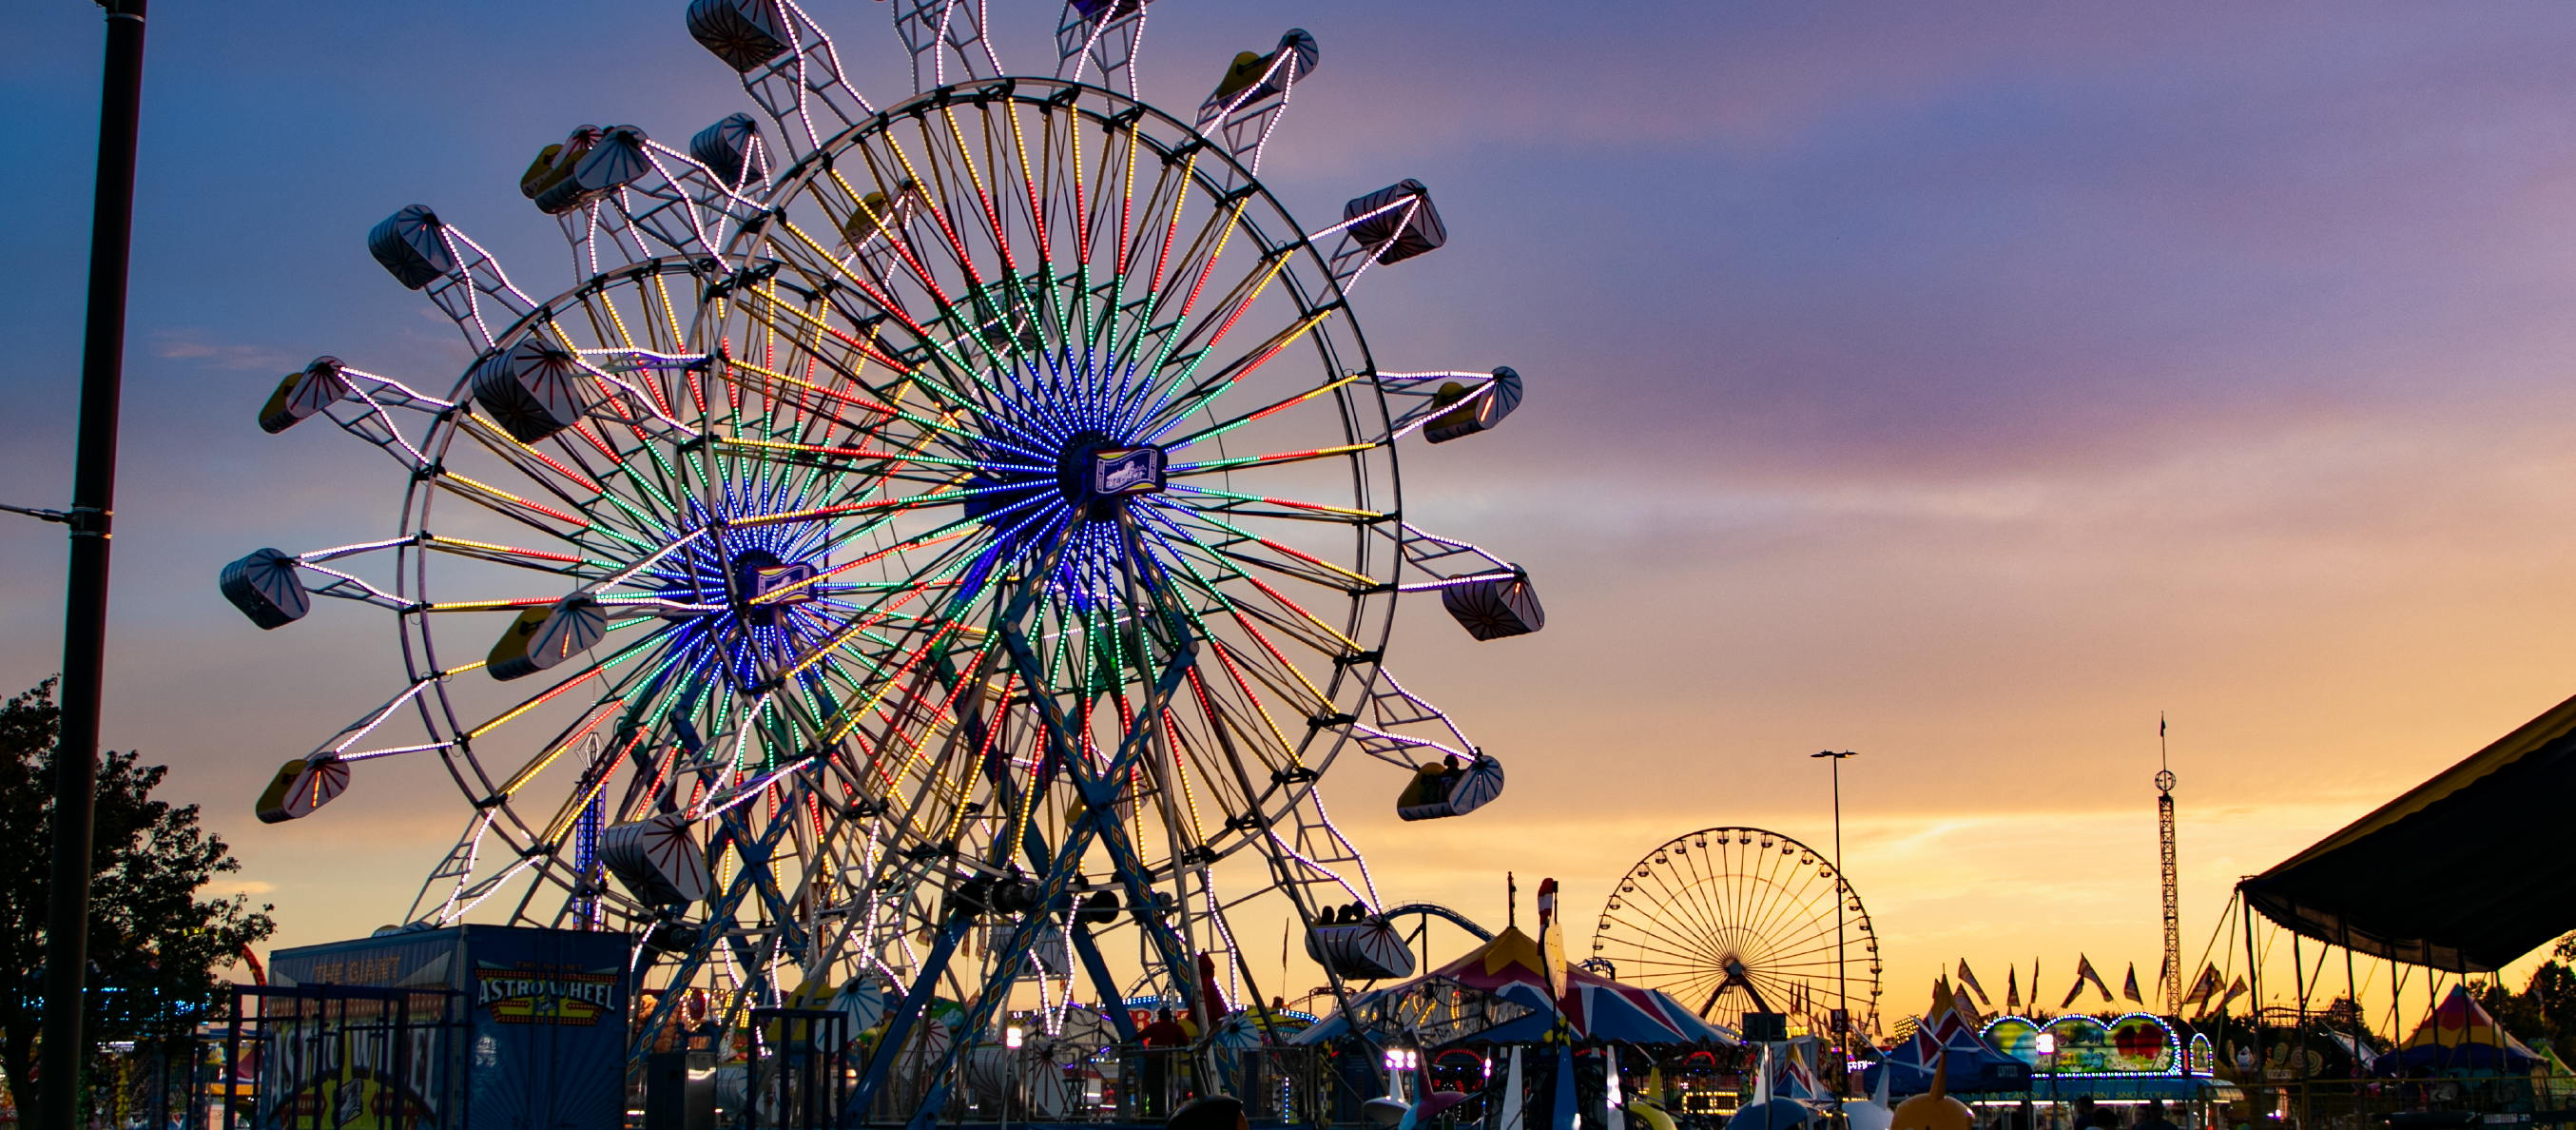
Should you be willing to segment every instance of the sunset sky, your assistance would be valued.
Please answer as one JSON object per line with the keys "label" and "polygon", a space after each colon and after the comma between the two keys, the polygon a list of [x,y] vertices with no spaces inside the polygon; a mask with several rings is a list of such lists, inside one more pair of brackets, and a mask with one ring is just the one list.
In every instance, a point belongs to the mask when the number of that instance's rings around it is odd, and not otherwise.
{"label": "sunset sky", "polygon": [[[2236,877],[2261,871],[2576,692],[2576,123],[2576,9],[2561,6],[1743,2],[1583,5],[1165,0],[1153,7],[1140,74],[1148,101],[1193,107],[1232,54],[1305,26],[1323,46],[1262,172],[1300,217],[1409,175],[1432,187],[1451,243],[1374,281],[1355,305],[1383,368],[1518,368],[1528,400],[1498,432],[1404,457],[1407,516],[1527,565],[1549,609],[1543,634],[1478,645],[1424,599],[1406,604],[1390,660],[1511,768],[1510,792],[1467,820],[1399,824],[1393,770],[1358,764],[1327,784],[1385,891],[1500,923],[1504,872],[1560,878],[1582,924],[1629,860],[1701,826],[1759,825],[1823,845],[1833,832],[1822,749],[1844,749],[1844,854],[1883,941],[1888,1014],[1921,1007],[1932,975],[1966,958],[2000,1000],[2005,965],[2040,959],[2053,1005],[2080,952],[2111,978],[2159,960],[2154,795],[2161,711],[2179,780],[2185,961],[2197,961]],[[151,21],[104,739],[172,765],[169,793],[198,803],[245,863],[238,887],[278,906],[281,946],[351,937],[398,917],[468,811],[430,763],[380,774],[311,820],[270,828],[250,818],[259,787],[400,679],[388,617],[336,604],[286,631],[260,633],[216,594],[215,571],[248,550],[391,534],[403,483],[382,458],[326,428],[263,436],[252,411],[281,373],[322,352],[443,390],[470,358],[444,320],[367,257],[366,229],[404,203],[430,202],[546,293],[574,282],[555,226],[514,192],[529,154],[576,122],[631,122],[675,138],[746,105],[739,86],[682,28],[680,0],[346,5],[162,2]],[[0,46],[13,175],[0,182],[0,331],[14,347],[0,378],[0,502],[61,507],[68,496],[101,36],[92,4],[24,6]],[[61,527],[0,525],[0,689],[31,686],[59,664]],[[883,3],[812,0],[873,98],[909,89]],[[1037,70],[1056,6],[992,0],[1005,59]]]}

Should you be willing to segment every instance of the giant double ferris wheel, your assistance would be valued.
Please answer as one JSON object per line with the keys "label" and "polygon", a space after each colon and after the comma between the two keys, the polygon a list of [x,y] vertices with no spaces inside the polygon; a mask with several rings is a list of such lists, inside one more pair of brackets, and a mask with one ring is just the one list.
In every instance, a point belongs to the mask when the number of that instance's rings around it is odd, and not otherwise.
{"label": "giant double ferris wheel", "polygon": [[[1319,781],[1353,750],[1399,767],[1406,819],[1459,816],[1500,793],[1502,766],[1383,667],[1397,595],[1430,591],[1480,640],[1537,631],[1544,615],[1519,567],[1406,522],[1395,468],[1398,443],[1459,440],[1496,426],[1522,395],[1517,373],[1379,371],[1347,302],[1366,275],[1446,242],[1427,188],[1409,179],[1352,200],[1334,225],[1302,229],[1255,178],[1263,150],[1320,53],[1304,30],[1236,60],[1190,121],[1138,100],[1133,65],[1143,3],[1073,0],[1058,19],[1054,76],[1004,75],[975,2],[895,0],[895,24],[914,60],[914,95],[880,108],[849,86],[830,38],[791,0],[695,0],[686,23],[757,103],[672,147],[631,126],[581,127],[537,156],[519,188],[564,227],[578,282],[541,300],[428,206],[403,207],[369,235],[372,256],[454,319],[478,355],[461,378],[428,389],[327,356],[280,382],[260,416],[270,433],[322,416],[391,455],[406,477],[392,537],[301,553],[261,549],[224,569],[223,594],[264,629],[301,619],[322,595],[391,611],[408,683],[280,771],[258,802],[263,821],[308,817],[388,757],[439,759],[469,804],[462,834],[414,899],[409,921],[434,927],[467,918],[630,931],[657,1002],[633,1046],[638,1055],[692,992],[727,1017],[780,1000],[894,994],[883,1039],[900,1047],[934,999],[955,999],[958,1029],[977,1031],[1023,982],[1059,1017],[1083,977],[1107,1000],[1142,989],[1214,1013],[1202,954],[1236,971],[1227,909],[1281,894],[1310,927],[1346,899],[1380,907],[1364,861],[1326,814]],[[1127,982],[1104,957],[1132,943],[1141,974]]]}

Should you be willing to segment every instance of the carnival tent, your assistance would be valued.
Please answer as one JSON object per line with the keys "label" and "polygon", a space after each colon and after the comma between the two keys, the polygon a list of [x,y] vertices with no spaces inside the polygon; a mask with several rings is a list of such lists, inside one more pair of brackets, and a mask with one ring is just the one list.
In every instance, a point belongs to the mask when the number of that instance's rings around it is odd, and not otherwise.
{"label": "carnival tent", "polygon": [[2461,986],[2455,985],[2437,1008],[2401,1046],[2373,1062],[2375,1074],[2391,1075],[2449,1071],[2478,1071],[2527,1072],[2544,1063],[2544,1059],[2511,1035]]}
{"label": "carnival tent", "polygon": [[2492,972],[2550,939],[2576,929],[2576,858],[2560,849],[2563,799],[2576,789],[2576,699],[2568,700],[2451,768],[2290,859],[2239,885],[2251,905],[2276,923],[2310,937],[2378,956],[2455,972]]}
{"label": "carnival tent", "polygon": [[[1734,1032],[1702,1020],[1681,1002],[1660,991],[1623,984],[1572,966],[1564,971],[1566,991],[1558,1001],[1549,997],[1545,962],[1536,941],[1516,928],[1508,928],[1466,955],[1422,977],[1354,998],[1351,1008],[1366,1029],[1419,1028],[1436,1017],[1447,1028],[1423,1037],[1435,1043],[1470,1039],[1501,1043],[1534,1043],[1550,1031],[1560,1010],[1578,1038],[1638,1043],[1737,1042]],[[1334,1015],[1292,1038],[1291,1043],[1326,1043],[1349,1032],[1347,1019]],[[1459,1026],[1454,1018],[1470,1010],[1482,1017],[1481,1023]]]}
{"label": "carnival tent", "polygon": [[2030,1077],[2026,1064],[1994,1047],[1964,1018],[1946,981],[1935,983],[1930,1014],[1909,1037],[1863,1071],[1863,1087],[1903,1094],[1929,1092],[1935,1071],[1946,1062],[1947,1089],[1966,1092],[2022,1088]]}

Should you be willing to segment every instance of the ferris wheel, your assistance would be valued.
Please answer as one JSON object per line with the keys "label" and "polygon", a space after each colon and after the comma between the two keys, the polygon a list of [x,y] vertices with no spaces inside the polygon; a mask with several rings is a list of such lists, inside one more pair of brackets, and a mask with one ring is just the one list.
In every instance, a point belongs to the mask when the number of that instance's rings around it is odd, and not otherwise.
{"label": "ferris wheel", "polygon": [[1881,969],[1877,941],[1862,900],[1822,854],[1785,835],[1754,828],[1724,827],[1696,831],[1661,844],[1625,872],[1604,905],[1591,950],[1616,978],[1670,993],[1713,1022],[1739,1027],[1745,1012],[1784,1013],[1810,1033],[1831,1033],[1833,1009],[1847,1009],[1853,1034],[1875,1033]]}
{"label": "ferris wheel", "polygon": [[[727,1020],[780,999],[850,1008],[932,1079],[1022,983],[1060,1020],[1080,978],[1108,1002],[1144,990],[1212,1012],[1260,992],[1235,956],[1227,908],[1283,895],[1310,930],[1382,910],[1363,859],[1327,816],[1319,782],[1354,751],[1389,767],[1345,773],[1413,820],[1462,816],[1502,791],[1502,764],[1383,667],[1397,596],[1430,592],[1478,640],[1538,631],[1544,612],[1520,567],[1407,522],[1396,470],[1398,442],[1443,443],[1491,430],[1520,402],[1514,371],[1381,372],[1347,301],[1362,278],[1447,241],[1427,188],[1411,179],[1353,198],[1331,225],[1302,228],[1255,178],[1263,151],[1320,53],[1305,30],[1235,59],[1190,119],[1139,101],[1132,62],[1146,11],[1136,0],[1073,0],[1056,23],[1053,75],[1005,75],[976,2],[895,0],[896,29],[914,59],[912,96],[879,107],[849,86],[830,38],[793,0],[694,0],[687,30],[738,76],[756,105],[669,146],[631,125],[583,126],[541,151],[517,187],[564,228],[575,282],[541,299],[429,206],[403,207],[368,236],[373,258],[456,321],[478,358],[459,378],[429,386],[325,356],[279,383],[259,416],[271,434],[321,416],[393,457],[402,479],[390,538],[302,552],[260,549],[223,570],[221,592],[263,629],[301,620],[322,595],[390,611],[408,681],[389,698],[281,769],[257,803],[267,822],[309,817],[387,757],[437,758],[463,795],[463,831],[416,897],[407,921],[432,927],[466,919],[632,931],[654,1003],[632,1048],[640,1056],[686,1000]],[[896,1056],[878,1055],[861,1093],[874,1094]],[[1106,958],[1135,953],[1130,982]]]}

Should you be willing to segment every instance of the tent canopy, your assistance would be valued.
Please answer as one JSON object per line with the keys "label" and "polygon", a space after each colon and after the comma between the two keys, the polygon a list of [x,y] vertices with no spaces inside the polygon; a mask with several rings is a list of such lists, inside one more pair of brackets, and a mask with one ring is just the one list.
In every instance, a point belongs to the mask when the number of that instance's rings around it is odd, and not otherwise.
{"label": "tent canopy", "polygon": [[2563,851],[2563,799],[2576,790],[2576,699],[2570,699],[2451,768],[2292,858],[2239,885],[2251,906],[2286,929],[2361,952],[2456,972],[2491,972],[2576,926],[2576,857]]}
{"label": "tent canopy", "polygon": [[2378,1058],[2373,1065],[2376,1074],[2393,1075],[2406,1070],[2474,1070],[2527,1072],[2545,1061],[2503,1028],[2462,986],[2454,985],[2440,1005],[2397,1050]]}
{"label": "tent canopy", "polygon": [[1930,1010],[1911,1037],[1899,1043],[1863,1071],[1864,1086],[1874,1091],[1884,1088],[1899,1094],[1923,1093],[1930,1089],[1936,1068],[1945,1072],[1945,1089],[1968,1092],[2026,1087],[2029,1074],[2025,1064],[1989,1043],[1971,1023],[1973,1008],[1943,980],[1935,982]]}

